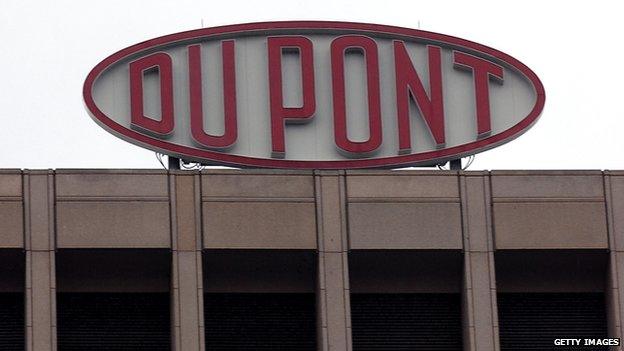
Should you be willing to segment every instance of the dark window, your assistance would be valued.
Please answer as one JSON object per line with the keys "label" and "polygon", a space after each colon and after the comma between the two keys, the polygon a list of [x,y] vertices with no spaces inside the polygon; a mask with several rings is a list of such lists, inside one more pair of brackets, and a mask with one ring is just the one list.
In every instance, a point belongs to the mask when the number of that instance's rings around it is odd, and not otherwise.
{"label": "dark window", "polygon": [[[498,303],[501,350],[546,350],[553,349],[554,338],[607,338],[607,327],[604,294],[600,293],[498,293]],[[607,348],[596,347],[591,350],[607,350]]]}
{"label": "dark window", "polygon": [[354,351],[377,350],[389,351],[398,350],[462,350],[461,305],[461,289],[463,256],[460,250],[351,250],[349,254],[349,274],[350,282],[352,338]]}
{"label": "dark window", "polygon": [[358,351],[371,350],[462,350],[462,339],[460,294],[430,293],[415,293],[403,294],[378,293],[372,294],[368,293],[358,294],[352,293],[351,298],[351,310],[353,349]]}
{"label": "dark window", "polygon": [[171,266],[171,255],[168,250],[134,249],[60,249],[56,255],[57,287],[57,323],[58,347],[60,351],[127,350],[171,350],[170,278]]}
{"label": "dark window", "polygon": [[207,293],[204,297],[206,346],[206,350],[291,350],[295,351],[316,350],[315,294],[307,293]]}
{"label": "dark window", "polygon": [[25,255],[21,249],[0,249],[0,350],[4,351],[25,350],[25,297],[24,293],[25,279]]}
{"label": "dark window", "polygon": [[57,302],[58,320],[58,346],[60,351],[73,350],[170,350],[170,320],[169,301],[170,297],[168,293],[59,293]]}
{"label": "dark window", "polygon": [[317,258],[313,251],[305,250],[208,250],[203,252],[203,273],[205,332],[206,350],[286,350],[301,351],[317,349],[316,332],[316,300],[315,291]]}
{"label": "dark window", "polygon": [[24,293],[4,293],[0,293],[0,350],[7,351],[18,351],[24,350]]}

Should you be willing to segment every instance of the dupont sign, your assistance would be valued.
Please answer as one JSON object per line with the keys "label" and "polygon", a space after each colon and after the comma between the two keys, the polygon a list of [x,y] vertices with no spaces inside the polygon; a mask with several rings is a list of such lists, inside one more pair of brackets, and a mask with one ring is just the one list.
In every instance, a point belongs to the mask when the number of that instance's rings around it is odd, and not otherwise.
{"label": "dupont sign", "polygon": [[89,73],[83,91],[87,107],[96,122],[113,134],[134,144],[181,158],[205,163],[252,167],[334,169],[428,165],[480,152],[511,140],[523,133],[537,120],[545,101],[544,89],[537,76],[526,66],[507,54],[470,41],[431,32],[379,25],[335,22],[275,22],[237,25],[203,29],[174,34],[146,41],[124,49],[106,58]]}

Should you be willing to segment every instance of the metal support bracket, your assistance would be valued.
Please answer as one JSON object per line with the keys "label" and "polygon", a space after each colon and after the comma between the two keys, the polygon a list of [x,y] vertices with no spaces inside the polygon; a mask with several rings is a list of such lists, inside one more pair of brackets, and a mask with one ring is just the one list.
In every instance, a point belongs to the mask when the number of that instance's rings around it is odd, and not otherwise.
{"label": "metal support bracket", "polygon": [[457,159],[449,161],[450,170],[462,170],[462,160],[460,159]]}
{"label": "metal support bracket", "polygon": [[168,157],[168,169],[171,170],[180,170],[180,159],[175,157],[169,156]]}

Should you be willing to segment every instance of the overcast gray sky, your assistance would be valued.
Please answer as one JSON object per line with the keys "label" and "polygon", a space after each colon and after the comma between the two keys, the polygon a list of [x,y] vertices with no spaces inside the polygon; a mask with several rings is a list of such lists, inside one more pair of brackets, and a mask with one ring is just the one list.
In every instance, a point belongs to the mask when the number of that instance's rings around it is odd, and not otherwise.
{"label": "overcast gray sky", "polygon": [[252,1],[231,0],[223,1],[140,1],[118,0],[96,1],[28,1],[0,0],[0,151],[0,168],[151,168],[160,167],[151,151],[132,145],[113,136],[95,124],[84,109],[81,89],[86,74],[103,58],[123,48],[141,41],[163,35],[198,28],[236,23],[276,20],[333,20],[378,23],[422,29],[460,37],[493,47],[517,58],[536,72],[546,88],[546,106],[538,123],[525,134],[505,145],[477,155],[471,169],[624,169],[624,88],[624,70],[620,67],[623,57],[624,5],[617,1],[382,1],[378,0]]}

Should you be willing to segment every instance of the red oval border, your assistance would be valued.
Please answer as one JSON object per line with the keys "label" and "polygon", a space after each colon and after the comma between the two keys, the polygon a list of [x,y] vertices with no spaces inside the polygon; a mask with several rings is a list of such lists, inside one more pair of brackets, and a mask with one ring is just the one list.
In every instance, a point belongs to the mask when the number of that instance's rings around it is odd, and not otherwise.
{"label": "red oval border", "polygon": [[[83,87],[83,97],[88,110],[96,122],[113,134],[119,137],[125,136],[131,142],[143,147],[165,151],[186,159],[215,161],[220,164],[239,167],[286,168],[295,169],[348,169],[389,167],[393,166],[402,167],[426,163],[433,160],[448,160],[483,151],[512,140],[527,130],[535,123],[543,109],[545,101],[545,93],[542,83],[533,71],[516,59],[495,49],[463,39],[441,34],[419,30],[384,25],[360,23],[324,21],[285,21],[283,22],[264,22],[232,25],[187,31],[164,36],[142,42],[118,51],[97,64],[88,74]],[[216,35],[243,33],[249,31],[274,30],[280,29],[326,29],[353,30],[405,36],[445,43],[470,49],[496,58],[513,67],[531,81],[536,93],[536,102],[529,115],[509,129],[484,139],[445,149],[413,154],[366,159],[331,161],[304,161],[269,159],[243,156],[193,148],[176,144],[153,138],[126,128],[112,120],[99,110],[93,99],[92,92],[93,83],[105,69],[123,58],[143,50],[180,41]]]}

